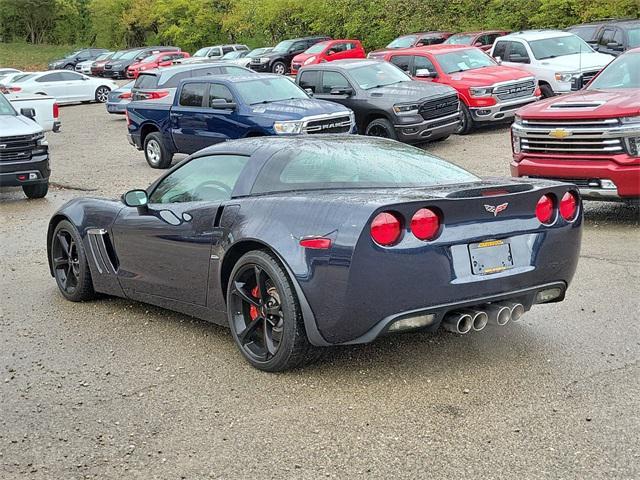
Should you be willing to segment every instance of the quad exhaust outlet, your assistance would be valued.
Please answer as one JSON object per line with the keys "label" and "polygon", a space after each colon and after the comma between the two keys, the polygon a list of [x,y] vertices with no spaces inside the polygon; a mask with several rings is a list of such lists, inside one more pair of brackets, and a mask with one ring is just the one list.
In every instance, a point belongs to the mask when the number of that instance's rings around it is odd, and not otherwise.
{"label": "quad exhaust outlet", "polygon": [[469,308],[456,311],[447,314],[442,322],[443,328],[448,331],[459,334],[465,334],[471,331],[481,331],[490,323],[500,326],[504,326],[511,321],[516,322],[522,319],[525,312],[525,308],[521,303],[515,302],[499,302],[485,305],[480,308]]}

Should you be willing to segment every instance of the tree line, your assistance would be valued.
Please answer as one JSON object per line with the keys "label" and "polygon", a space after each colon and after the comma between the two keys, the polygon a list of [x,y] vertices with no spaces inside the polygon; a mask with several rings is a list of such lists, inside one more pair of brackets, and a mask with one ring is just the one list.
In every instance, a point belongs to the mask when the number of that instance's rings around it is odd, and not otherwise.
{"label": "tree line", "polygon": [[639,17],[640,0],[326,0],[0,0],[0,42],[22,41],[34,44],[45,43],[112,48],[121,48],[155,44],[175,45],[192,52],[202,46],[223,43],[245,43],[251,46],[272,45],[285,38],[313,34],[325,34],[337,38],[360,38],[367,49],[381,47],[397,36],[406,33],[429,30],[463,31],[485,29],[563,28],[573,24],[610,17]]}

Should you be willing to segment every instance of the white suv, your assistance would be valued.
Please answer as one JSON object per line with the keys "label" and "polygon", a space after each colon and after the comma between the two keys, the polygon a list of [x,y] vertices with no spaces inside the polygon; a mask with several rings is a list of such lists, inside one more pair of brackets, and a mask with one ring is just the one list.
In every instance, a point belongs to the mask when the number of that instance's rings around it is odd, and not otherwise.
{"label": "white suv", "polygon": [[497,38],[489,54],[506,65],[521,68],[533,74],[537,78],[543,97],[547,97],[581,89],[594,76],[615,57],[597,52],[578,36],[567,32],[550,30],[517,32]]}

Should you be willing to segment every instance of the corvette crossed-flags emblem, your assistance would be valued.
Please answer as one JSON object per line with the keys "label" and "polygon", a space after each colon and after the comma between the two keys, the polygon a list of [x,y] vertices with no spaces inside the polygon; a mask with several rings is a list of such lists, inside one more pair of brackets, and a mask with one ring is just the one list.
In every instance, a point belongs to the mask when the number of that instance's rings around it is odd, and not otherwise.
{"label": "corvette crossed-flags emblem", "polygon": [[493,213],[495,217],[496,216],[501,212],[505,210],[508,206],[508,202],[495,206],[485,204],[484,207],[489,213]]}

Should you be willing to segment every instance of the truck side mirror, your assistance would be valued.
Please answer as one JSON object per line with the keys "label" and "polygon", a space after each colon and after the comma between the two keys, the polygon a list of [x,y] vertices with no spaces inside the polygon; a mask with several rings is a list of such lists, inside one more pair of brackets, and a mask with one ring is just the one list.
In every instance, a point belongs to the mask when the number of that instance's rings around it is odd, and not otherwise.
{"label": "truck side mirror", "polygon": [[36,114],[35,109],[33,108],[23,108],[20,110],[20,114],[32,120],[35,120]]}
{"label": "truck side mirror", "polygon": [[501,63],[502,65],[502,58],[500,56],[496,56],[495,59],[496,63],[500,65]]}
{"label": "truck side mirror", "polygon": [[237,104],[233,102],[228,102],[224,99],[218,98],[214,98],[216,99],[211,99],[209,103],[210,108],[215,109],[235,109],[237,106]]}
{"label": "truck side mirror", "polygon": [[420,68],[422,69],[417,69],[415,75],[416,78],[436,78],[437,76],[437,72],[435,71],[431,71],[427,68]]}
{"label": "truck side mirror", "polygon": [[607,48],[618,51],[622,51],[623,50],[623,46],[616,42],[609,42],[611,43],[607,43]]}
{"label": "truck side mirror", "polygon": [[330,90],[330,95],[344,95],[349,96],[353,95],[354,92],[352,88],[348,87],[335,87]]}

